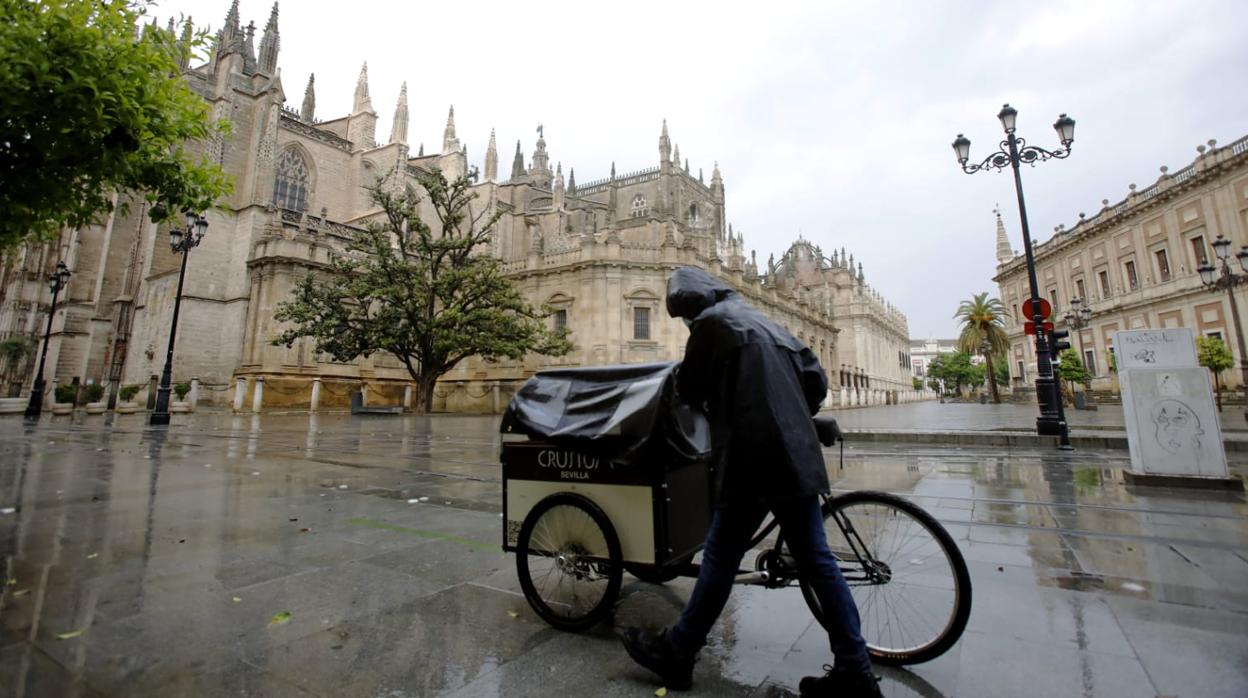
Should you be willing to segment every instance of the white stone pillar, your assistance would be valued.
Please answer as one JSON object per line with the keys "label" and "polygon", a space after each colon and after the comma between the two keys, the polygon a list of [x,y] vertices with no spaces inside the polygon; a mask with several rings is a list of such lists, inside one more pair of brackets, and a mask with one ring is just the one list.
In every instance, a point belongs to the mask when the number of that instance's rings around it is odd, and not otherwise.
{"label": "white stone pillar", "polygon": [[233,407],[234,411],[241,412],[245,403],[246,385],[246,378],[241,377],[237,379]]}
{"label": "white stone pillar", "polygon": [[319,409],[320,403],[320,398],[322,386],[321,379],[317,376],[312,382],[311,400],[310,405],[310,411],[315,412]]}
{"label": "white stone pillar", "polygon": [[257,413],[261,411],[263,402],[264,380],[263,376],[258,376],[255,380],[255,385],[252,406],[252,411]]}
{"label": "white stone pillar", "polygon": [[199,393],[200,378],[194,376],[191,381],[191,388],[188,396],[190,409],[193,411],[197,404]]}
{"label": "white stone pillar", "polygon": [[404,411],[410,411],[411,409],[413,390],[411,383],[405,385],[403,400],[402,404]]}
{"label": "white stone pillar", "polygon": [[496,381],[491,385],[492,401],[492,414],[498,414],[501,412],[501,388],[500,383]]}
{"label": "white stone pillar", "polygon": [[839,406],[843,408],[847,406],[848,402],[848,397],[846,388],[842,386],[839,392]]}

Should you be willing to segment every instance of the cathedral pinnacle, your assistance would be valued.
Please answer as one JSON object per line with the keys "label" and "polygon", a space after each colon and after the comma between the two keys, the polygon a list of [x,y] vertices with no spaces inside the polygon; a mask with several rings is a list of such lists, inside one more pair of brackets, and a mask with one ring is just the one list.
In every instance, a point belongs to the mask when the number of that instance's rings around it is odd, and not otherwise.
{"label": "cathedral pinnacle", "polygon": [[367,62],[364,62],[361,69],[355,90],[353,105],[353,114],[373,111],[369,94]]}
{"label": "cathedral pinnacle", "polygon": [[274,2],[270,16],[265,28],[263,37],[260,44],[259,59],[259,71],[268,75],[272,75],[276,73],[278,55],[280,47],[280,37],[278,29],[278,3]]}
{"label": "cathedral pinnacle", "polygon": [[243,73],[246,75],[253,75],[256,71],[256,56],[254,39],[255,29],[254,21],[249,23],[246,32],[243,55],[244,59]]}
{"label": "cathedral pinnacle", "polygon": [[999,264],[1003,264],[1013,259],[1015,254],[1010,245],[1001,215],[999,206],[993,209],[996,216],[996,257]]}
{"label": "cathedral pinnacle", "polygon": [[486,181],[492,182],[497,181],[497,173],[498,159],[495,130],[491,129],[489,140],[485,157],[484,174]]}
{"label": "cathedral pinnacle", "polygon": [[673,161],[678,168],[680,165],[681,160],[679,144],[677,143],[675,146]]}
{"label": "cathedral pinnacle", "polygon": [[568,181],[568,193],[572,195],[576,195],[576,185],[574,168],[570,168],[569,176]]}
{"label": "cathedral pinnacle", "polygon": [[525,176],[524,156],[522,152],[520,140],[517,140],[516,147],[511,176],[512,181],[518,180]]}
{"label": "cathedral pinnacle", "polygon": [[392,130],[389,143],[397,143],[406,144],[407,140],[408,120],[407,89],[405,80],[401,87],[393,119]]}
{"label": "cathedral pinnacle", "polygon": [[460,143],[456,136],[454,120],[454,108],[451,104],[448,114],[447,122],[444,131],[443,153],[446,154],[456,152],[460,150]]}
{"label": "cathedral pinnacle", "polygon": [[671,158],[671,146],[666,119],[663,120],[661,135],[659,141],[660,159],[660,163],[668,163]]}
{"label": "cathedral pinnacle", "polygon": [[315,111],[315,97],[314,82],[315,78],[314,74],[310,74],[308,82],[306,87],[301,109],[301,120],[307,123],[313,123]]}

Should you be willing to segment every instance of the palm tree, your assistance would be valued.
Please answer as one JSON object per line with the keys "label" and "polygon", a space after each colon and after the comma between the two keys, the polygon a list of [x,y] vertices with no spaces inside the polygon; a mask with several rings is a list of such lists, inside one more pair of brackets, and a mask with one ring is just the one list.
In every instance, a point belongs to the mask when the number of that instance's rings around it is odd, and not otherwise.
{"label": "palm tree", "polygon": [[1009,343],[1003,324],[1006,309],[998,298],[988,298],[988,292],[974,295],[971,301],[962,301],[954,317],[962,322],[962,330],[958,340],[959,350],[972,354],[979,353],[984,357],[993,403],[999,405],[1000,399],[993,364],[993,356],[1004,356],[1008,349]]}

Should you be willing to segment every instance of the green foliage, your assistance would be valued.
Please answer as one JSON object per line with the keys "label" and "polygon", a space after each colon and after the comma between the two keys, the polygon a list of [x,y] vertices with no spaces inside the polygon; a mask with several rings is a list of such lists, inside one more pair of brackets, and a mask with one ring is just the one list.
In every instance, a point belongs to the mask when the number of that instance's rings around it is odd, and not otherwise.
{"label": "green foliage", "polygon": [[87,402],[98,402],[102,400],[105,392],[105,387],[101,384],[97,383],[93,383],[86,386],[85,387]]}
{"label": "green foliage", "polygon": [[1212,337],[1199,337],[1196,341],[1199,364],[1209,369],[1213,375],[1215,386],[1215,393],[1218,410],[1222,410],[1220,374],[1234,365],[1234,360],[1232,354],[1220,338]]}
{"label": "green foliage", "polygon": [[962,352],[982,354],[990,371],[990,389],[994,403],[1000,403],[996,372],[992,359],[1004,357],[1010,345],[1002,322],[1007,310],[998,298],[989,298],[987,291],[973,296],[971,300],[962,302],[954,316],[962,325],[962,330],[958,340],[958,347]]}
{"label": "green foliage", "polygon": [[3,358],[7,365],[10,369],[27,357],[35,349],[35,341],[30,337],[23,335],[15,335],[0,342],[0,358]]}
{"label": "green foliage", "polygon": [[180,382],[173,385],[173,390],[176,395],[178,400],[180,401],[184,400],[186,396],[191,390],[191,384],[187,382]]}
{"label": "green foliage", "polygon": [[67,384],[60,384],[55,387],[54,392],[55,403],[72,404],[76,402],[77,392],[75,386]]}
{"label": "green foliage", "polygon": [[1002,356],[1002,359],[994,363],[994,374],[998,385],[1003,384],[1009,384],[1010,378],[1009,366]]}
{"label": "green foliage", "polygon": [[1060,355],[1060,364],[1057,369],[1058,374],[1061,379],[1070,382],[1073,389],[1074,384],[1079,383],[1086,383],[1091,377],[1086,368],[1080,359],[1078,354],[1073,348],[1062,351]]}
{"label": "green foliage", "polygon": [[1105,351],[1106,355],[1106,365],[1111,373],[1117,373],[1117,367],[1116,354],[1111,347]]}
{"label": "green foliage", "polygon": [[498,261],[483,251],[499,214],[472,210],[474,172],[450,182],[438,171],[418,177],[437,219],[436,231],[418,215],[418,194],[389,192],[379,185],[369,188],[385,219],[354,235],[346,254],[335,254],[327,271],[307,275],[294,286],[291,299],[280,304],[274,318],[290,325],[272,343],[289,346],[302,337],[314,338],[317,350],[344,362],[377,352],[389,352],[403,364],[416,382],[416,410],[430,411],[436,380],[468,356],[478,355],[490,361],[505,357],[516,361],[531,352],[559,356],[572,349],[563,332],[554,332],[542,320],[549,312],[533,308],[501,273]]}
{"label": "green foliage", "polygon": [[1199,337],[1196,341],[1199,364],[1207,368],[1216,375],[1232,367],[1234,363],[1232,354],[1220,338],[1214,337]]}
{"label": "green foliage", "polygon": [[919,391],[923,389],[923,383],[922,379],[916,376],[912,376],[912,384],[913,390]]}
{"label": "green foliage", "polygon": [[961,392],[963,388],[972,386],[982,383],[984,378],[984,367],[971,364],[970,353],[959,352],[939,354],[928,366],[929,382],[933,379],[944,382],[946,392]]}
{"label": "green foliage", "polygon": [[127,385],[120,388],[119,393],[120,399],[124,402],[131,402],[141,389],[142,386],[135,384]]}
{"label": "green foliage", "polygon": [[213,134],[209,108],[180,76],[181,64],[206,41],[203,33],[185,32],[183,41],[166,30],[147,26],[136,39],[136,31],[149,3],[138,0],[0,0],[0,91],[5,100],[0,127],[0,249],[30,237],[49,237],[63,227],[78,227],[97,222],[112,209],[114,192],[134,190],[158,206],[156,218],[209,209],[230,187],[222,168],[187,147]]}

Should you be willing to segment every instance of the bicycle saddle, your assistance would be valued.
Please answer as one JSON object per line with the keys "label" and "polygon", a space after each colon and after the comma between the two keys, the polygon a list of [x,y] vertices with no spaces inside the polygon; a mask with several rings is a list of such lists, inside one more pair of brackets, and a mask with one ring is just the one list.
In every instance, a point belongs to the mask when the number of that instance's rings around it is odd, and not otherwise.
{"label": "bicycle saddle", "polygon": [[844,441],[843,434],[835,418],[828,416],[817,416],[813,418],[818,438],[822,445],[831,447],[838,441]]}

